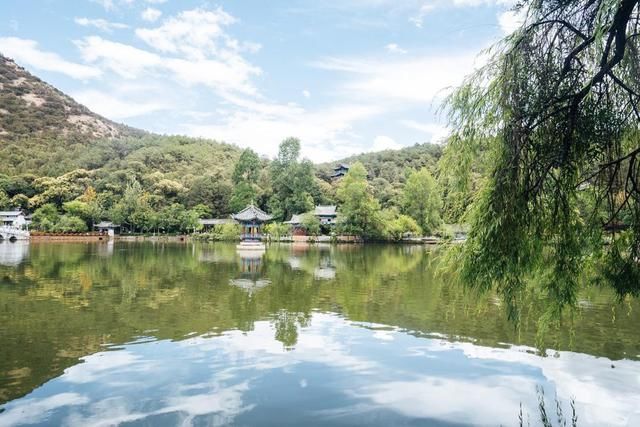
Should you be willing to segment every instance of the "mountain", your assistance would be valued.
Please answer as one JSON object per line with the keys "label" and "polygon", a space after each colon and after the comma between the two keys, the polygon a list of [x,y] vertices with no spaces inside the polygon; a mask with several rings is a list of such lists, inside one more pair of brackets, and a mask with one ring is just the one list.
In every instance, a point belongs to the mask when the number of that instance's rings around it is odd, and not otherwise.
{"label": "mountain", "polygon": [[[88,185],[92,186],[107,207],[116,202],[132,180],[140,184],[155,207],[177,202],[189,207],[206,203],[214,215],[223,216],[229,213],[230,199],[234,191],[232,176],[234,167],[243,150],[237,146],[212,140],[175,136],[164,136],[146,132],[116,123],[93,112],[57,89],[29,73],[13,61],[0,55],[0,173],[0,204],[33,208],[50,201],[59,205],[80,195]],[[429,167],[433,172],[442,152],[440,145],[417,144],[403,149],[361,154],[335,162],[316,165],[315,169],[325,202],[335,202],[335,182],[330,178],[334,164],[361,161],[368,170],[376,195],[384,206],[397,206],[408,168]],[[261,159],[260,166],[259,198],[264,205],[273,191],[268,171],[269,160]]]}
{"label": "mountain", "polygon": [[74,138],[119,138],[143,135],[145,132],[114,122],[94,113],[54,87],[34,76],[8,58],[0,55],[0,139],[5,140],[14,140],[24,137],[32,138],[36,136],[45,137],[53,135]]}

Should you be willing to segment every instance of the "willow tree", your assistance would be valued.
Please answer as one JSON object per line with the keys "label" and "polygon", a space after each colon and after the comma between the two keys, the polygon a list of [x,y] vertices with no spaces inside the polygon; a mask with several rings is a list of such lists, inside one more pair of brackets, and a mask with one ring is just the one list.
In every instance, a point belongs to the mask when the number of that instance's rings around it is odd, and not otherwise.
{"label": "willow tree", "polygon": [[452,151],[470,155],[478,150],[491,152],[491,170],[485,186],[471,208],[471,230],[468,243],[462,248],[461,273],[465,281],[481,289],[496,287],[503,295],[511,317],[516,316],[519,296],[531,281],[541,282],[552,303],[551,312],[560,313],[564,306],[575,303],[581,275],[588,263],[601,265],[599,278],[608,281],[622,296],[640,292],[640,174],[640,104],[640,0],[523,0],[517,10],[524,18],[523,25],[491,50],[487,64],[470,77],[449,99],[451,125],[455,132],[450,141]]}

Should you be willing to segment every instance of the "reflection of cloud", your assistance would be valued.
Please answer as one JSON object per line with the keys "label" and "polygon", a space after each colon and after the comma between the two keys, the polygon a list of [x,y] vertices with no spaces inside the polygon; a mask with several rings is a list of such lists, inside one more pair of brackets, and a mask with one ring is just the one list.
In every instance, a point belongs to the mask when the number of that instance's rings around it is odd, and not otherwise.
{"label": "reflection of cloud", "polygon": [[[72,425],[110,425],[127,422],[142,422],[151,425],[166,421],[170,413],[174,422],[190,426],[196,417],[205,416],[210,424],[250,424],[256,420],[253,409],[288,408],[287,414],[272,411],[268,422],[275,425],[286,417],[313,416],[328,423],[339,418],[344,424],[378,422],[385,416],[389,424],[401,424],[409,420],[489,425],[516,424],[520,401],[535,421],[536,411],[535,385],[543,385],[551,399],[555,391],[564,405],[575,395],[580,425],[637,425],[640,418],[640,362],[616,361],[616,369],[611,369],[609,360],[576,353],[560,352],[558,357],[539,357],[527,348],[515,347],[497,349],[437,338],[416,337],[385,325],[351,322],[337,315],[314,312],[307,326],[300,328],[296,347],[288,351],[275,338],[275,326],[269,321],[257,321],[251,331],[229,331],[217,336],[200,336],[177,341],[136,342],[116,351],[105,352],[84,358],[82,363],[66,370],[62,377],[44,385],[36,392],[40,399],[21,399],[8,403],[5,414],[0,414],[0,425],[12,425],[26,412],[27,420],[60,422]],[[313,397],[329,392],[337,396],[332,405],[325,400],[305,400],[306,404],[298,406],[291,404],[301,392]],[[57,394],[63,386],[72,387],[76,393]],[[268,403],[255,396],[269,395]]]}
{"label": "reflection of cloud", "polygon": [[435,377],[422,377],[416,380],[383,383],[366,389],[363,396],[371,400],[376,406],[389,408],[411,418],[431,418],[445,420],[450,423],[461,423],[475,425],[512,425],[517,416],[520,403],[531,399],[536,384],[533,379],[501,376],[483,377],[481,382],[472,379],[463,380]]}
{"label": "reflection of cloud", "polygon": [[75,393],[60,393],[42,399],[32,398],[24,399],[4,413],[0,413],[0,425],[7,427],[15,425],[34,424],[42,422],[48,417],[49,413],[56,409],[68,406],[85,404],[90,400],[86,397]]}
{"label": "reflection of cloud", "polygon": [[143,369],[147,370],[152,367],[142,360],[141,356],[135,355],[127,351],[116,351],[114,352],[107,352],[97,353],[83,358],[84,364],[75,365],[66,370],[63,379],[66,381],[74,383],[89,383],[111,374],[113,370],[123,368],[129,368],[139,370]]}
{"label": "reflection of cloud", "polygon": [[535,354],[533,349],[524,347],[496,348],[478,346],[471,343],[451,342],[440,340],[428,340],[429,345],[419,348],[427,353],[456,350],[461,350],[468,359],[480,359],[520,365],[539,369],[547,380],[554,383],[558,397],[561,401],[568,402],[574,397],[582,425],[629,425],[629,419],[640,420],[640,362],[625,360],[615,362],[616,369],[611,368],[612,360],[579,353],[565,352],[554,352],[554,356],[542,357]]}

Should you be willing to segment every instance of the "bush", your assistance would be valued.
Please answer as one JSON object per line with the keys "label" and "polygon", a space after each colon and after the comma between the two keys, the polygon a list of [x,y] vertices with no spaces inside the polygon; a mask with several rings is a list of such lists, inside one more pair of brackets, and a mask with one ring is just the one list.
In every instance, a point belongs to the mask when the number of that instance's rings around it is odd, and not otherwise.
{"label": "bush", "polygon": [[87,226],[84,220],[76,216],[68,215],[62,215],[57,224],[54,226],[53,231],[66,233],[69,232],[87,232]]}

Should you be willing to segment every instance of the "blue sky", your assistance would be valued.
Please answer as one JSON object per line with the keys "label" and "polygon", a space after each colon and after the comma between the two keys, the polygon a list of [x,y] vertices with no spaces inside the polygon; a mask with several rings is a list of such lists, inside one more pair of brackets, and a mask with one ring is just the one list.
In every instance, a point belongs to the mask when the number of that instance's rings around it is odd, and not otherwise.
{"label": "blue sky", "polygon": [[207,137],[253,148],[260,153],[273,157],[281,140],[292,135],[302,139],[303,155],[315,161],[332,160],[356,153],[441,140],[446,133],[445,121],[435,113],[443,96],[479,63],[478,53],[508,33],[518,19],[509,10],[512,0],[273,0],[269,1],[131,0],[3,0],[0,4],[0,52],[99,113],[111,119],[154,132]]}

